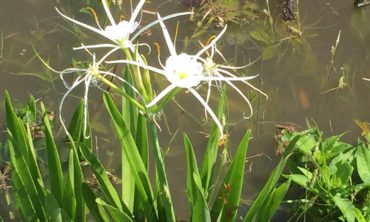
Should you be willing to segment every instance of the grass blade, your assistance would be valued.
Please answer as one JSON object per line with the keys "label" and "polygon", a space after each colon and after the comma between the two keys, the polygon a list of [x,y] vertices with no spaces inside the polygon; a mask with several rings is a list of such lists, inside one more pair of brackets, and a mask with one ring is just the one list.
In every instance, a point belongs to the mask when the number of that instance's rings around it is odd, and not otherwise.
{"label": "grass blade", "polygon": [[194,173],[196,174],[193,174],[193,180],[197,190],[197,198],[195,203],[193,207],[192,208],[192,221],[198,221],[207,222],[211,222],[211,218],[209,210],[206,199],[205,200],[204,192],[203,192],[201,179],[198,172],[198,174]]}
{"label": "grass blade", "polygon": [[153,199],[153,193],[151,188],[148,174],[144,164],[142,160],[133,137],[128,128],[121,115],[109,94],[104,93],[104,102],[107,109],[115,126],[116,131],[123,146],[122,152],[129,157],[127,160],[130,166],[135,179],[135,183],[142,198],[142,201],[145,205],[145,211],[149,221],[157,221],[157,217]]}
{"label": "grass blade", "polygon": [[[147,124],[145,115],[139,114],[138,117],[137,128],[136,137],[136,141],[137,147],[144,165],[148,172],[149,160],[149,149],[148,138]],[[143,209],[144,204],[137,189],[135,189],[134,203],[134,207],[133,211],[137,220],[140,221],[146,219],[142,216],[145,215],[144,208]]]}
{"label": "grass blade", "polygon": [[16,149],[19,153],[24,159],[25,164],[29,167],[28,170],[30,171],[33,180],[35,184],[39,184],[41,185],[36,187],[40,197],[43,197],[43,191],[41,187],[43,183],[39,169],[37,164],[35,150],[33,146],[32,136],[30,132],[29,127],[25,127],[22,121],[16,114],[13,107],[11,102],[10,97],[7,91],[5,91],[5,108],[6,112],[7,128],[8,132],[12,135],[13,139],[14,145],[17,149]]}
{"label": "grass blade", "polygon": [[104,168],[97,158],[92,154],[90,149],[88,148],[83,144],[81,144],[81,151],[86,160],[91,168],[95,176],[98,181],[103,194],[109,202],[111,204],[121,210],[123,210],[123,209],[119,196],[114,187],[111,183],[105,169]]}
{"label": "grass blade", "polygon": [[77,220],[76,215],[76,206],[77,208],[76,199],[74,185],[75,172],[74,161],[74,153],[72,149],[71,148],[69,156],[68,173],[65,185],[65,191],[63,197],[63,208],[74,222],[75,221]]}
{"label": "grass blade", "polygon": [[36,221],[37,217],[36,212],[34,208],[31,200],[19,176],[18,172],[14,169],[12,171],[12,178],[13,190],[15,198],[16,203],[20,210],[23,217],[24,221]]}
{"label": "grass blade", "polygon": [[54,196],[59,205],[62,206],[63,200],[64,186],[64,182],[62,169],[59,156],[57,149],[51,129],[50,123],[46,112],[45,106],[41,103],[41,111],[43,114],[43,120],[45,128],[45,135],[47,155],[48,169],[50,182],[51,192]]}
{"label": "grass blade", "polygon": [[70,217],[67,214],[60,206],[55,198],[51,193],[47,193],[45,199],[45,208],[48,219],[48,221],[62,222],[71,221],[72,221]]}
{"label": "grass blade", "polygon": [[108,204],[99,198],[95,200],[97,204],[102,206],[103,207],[108,211],[114,222],[133,222],[133,221],[131,217],[120,210]]}
{"label": "grass blade", "polygon": [[243,222],[249,222],[254,220],[258,218],[258,215],[263,206],[268,198],[271,192],[274,188],[280,177],[283,171],[288,159],[294,148],[296,144],[296,143],[300,138],[300,136],[295,136],[287,147],[283,157],[281,159],[279,163],[272,172],[269,178],[264,186],[255,200],[244,218]]}
{"label": "grass blade", "polygon": [[[45,220],[46,216],[43,204],[44,202],[44,193],[42,185],[43,185],[38,166],[37,165],[35,156],[32,144],[32,137],[28,130],[27,132],[21,120],[17,116],[14,111],[13,107],[11,103],[9,94],[5,91],[5,106],[7,123],[7,127],[9,146],[10,153],[11,159],[12,169],[18,173],[19,183],[13,185],[23,185],[25,189],[40,220]],[[19,187],[14,189],[21,189]]]}
{"label": "grass blade", "polygon": [[[168,222],[176,222],[170,191],[165,170],[165,164],[164,162],[162,150],[159,144],[157,130],[155,125],[151,124],[149,125],[150,131],[150,135],[152,140],[152,144],[154,149],[154,158],[157,176],[157,181],[159,188],[158,188],[160,204],[158,204],[158,208],[159,210],[162,206],[163,207],[165,215],[165,220]],[[164,220],[164,218],[159,218],[160,222]]]}
{"label": "grass blade", "polygon": [[223,183],[224,185],[220,189],[213,207],[211,212],[212,216],[212,220],[214,221],[218,218],[220,213],[222,213],[221,221],[234,221],[236,217],[237,210],[239,205],[240,197],[242,189],[244,174],[245,165],[245,161],[248,145],[250,138],[251,134],[251,130],[248,130],[241,141],[230,168],[228,171]]}
{"label": "grass blade", "polygon": [[264,204],[263,208],[259,214],[259,217],[258,217],[260,221],[270,221],[271,218],[279,207],[287,192],[289,188],[290,184],[290,180],[287,181],[272,191],[267,199],[267,203],[265,204]]}
{"label": "grass blade", "polygon": [[[217,158],[218,154],[219,146],[218,147],[219,134],[219,130],[216,124],[213,124],[210,134],[206,149],[202,167],[201,172],[202,183],[206,193],[205,192],[206,199],[207,197],[208,201],[211,195],[207,195],[209,190],[212,185],[211,181],[212,175]],[[221,119],[222,115],[224,114],[226,95],[225,89],[223,89],[222,92],[217,109],[217,113],[216,114],[219,119]]]}
{"label": "grass blade", "polygon": [[95,194],[86,182],[85,182],[81,184],[82,188],[82,192],[86,205],[88,208],[91,214],[95,219],[96,221],[100,222],[105,221],[100,213],[98,205],[96,202],[97,197],[96,196]]}
{"label": "grass blade", "polygon": [[[203,190],[201,186],[200,188],[202,189],[199,190],[197,185],[195,181],[195,177],[201,178],[200,177],[200,176],[193,148],[190,140],[187,135],[183,135],[186,156],[187,166],[187,189],[188,199],[192,209],[195,208],[198,198],[199,200],[198,193],[201,192],[202,194]],[[201,200],[199,204],[197,205],[201,204]]]}
{"label": "grass blade", "polygon": [[[122,199],[126,204],[132,213],[134,208],[135,192],[135,179],[130,166],[128,162],[127,158],[130,158],[122,151],[122,162],[121,166],[122,174]],[[122,110],[121,115],[128,128],[133,136],[134,138],[137,132],[136,132],[138,113],[137,108],[131,104],[129,100],[122,96]],[[135,98],[135,93],[131,87],[127,84],[124,84],[123,89],[130,97]],[[124,76],[125,80],[130,84],[132,84],[132,78],[129,66],[125,69]],[[122,149],[126,149],[123,146]]]}
{"label": "grass blade", "polygon": [[[83,135],[83,124],[84,120],[83,101],[81,101],[78,107],[74,113],[68,129],[71,135],[69,138],[72,152],[73,152],[73,159],[71,165],[73,165],[73,173],[74,177],[70,177],[71,181],[72,189],[74,192],[76,203],[75,216],[76,220],[81,221],[86,221],[86,207],[83,198],[81,184],[84,182],[84,178],[80,163],[80,158],[83,160],[81,152],[77,150],[81,143],[85,144],[87,147],[91,147],[91,139],[85,139]],[[90,125],[87,125],[88,130]],[[71,171],[71,167],[69,170]]]}

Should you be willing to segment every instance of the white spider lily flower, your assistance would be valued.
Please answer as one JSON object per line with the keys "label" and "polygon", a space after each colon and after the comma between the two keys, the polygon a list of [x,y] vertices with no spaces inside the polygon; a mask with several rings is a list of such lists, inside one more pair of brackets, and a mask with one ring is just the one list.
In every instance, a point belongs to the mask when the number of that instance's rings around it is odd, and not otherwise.
{"label": "white spider lily flower", "polygon": [[[199,57],[209,49],[212,48],[221,37],[226,30],[226,28],[214,39],[206,46],[195,55],[191,55],[184,53],[178,54],[168,32],[166,27],[158,14],[158,19],[160,23],[165,39],[167,45],[170,52],[170,56],[166,60],[164,67],[161,69],[146,65],[141,62],[135,61],[125,60],[107,61],[107,63],[123,63],[136,65],[163,75],[171,84],[162,91],[151,101],[145,107],[150,108],[156,105],[176,88],[183,88],[192,94],[202,105],[214,121],[219,129],[221,137],[223,134],[223,127],[220,121],[209,105],[207,101],[203,99],[201,95],[197,92],[197,88],[204,82],[208,83],[209,87],[212,85],[212,82],[225,82],[237,91],[247,103],[252,113],[253,113],[252,105],[248,99],[232,82],[245,82],[255,78],[259,75],[244,77],[238,77],[224,70],[227,69],[232,69],[235,67],[228,66],[224,66],[216,64],[211,60],[204,59]],[[207,99],[208,101],[209,95],[207,95]]]}
{"label": "white spider lily flower", "polygon": [[[264,96],[268,100],[268,95],[247,81],[242,79],[229,71],[230,70],[234,70],[243,69],[249,66],[250,64],[243,66],[231,66],[218,64],[214,62],[213,58],[216,52],[225,62],[226,60],[222,53],[217,49],[216,44],[219,39],[220,39],[227,29],[227,25],[225,25],[224,29],[220,32],[218,36],[215,37],[211,43],[204,47],[202,44],[203,49],[198,52],[196,56],[203,64],[204,74],[211,76],[225,77],[225,76],[238,79],[241,82],[255,90]],[[233,83],[228,80],[225,80],[226,83],[236,90],[241,97],[246,101],[250,109],[250,115],[245,117],[248,119],[253,115],[253,108],[249,100],[245,96]],[[212,81],[208,81],[208,88],[206,100],[207,104],[209,100],[211,92]],[[209,49],[211,49],[211,54],[204,59],[199,56]],[[216,86],[220,89],[220,81],[216,81]]]}
{"label": "white spider lily flower", "polygon": [[[68,136],[69,134],[68,130],[62,116],[62,110],[66,99],[71,93],[75,89],[80,85],[83,84],[85,89],[84,94],[84,125],[83,131],[85,139],[89,137],[87,134],[88,110],[88,99],[89,89],[91,85],[95,86],[103,91],[99,84],[106,84],[112,88],[117,88],[114,84],[105,78],[105,76],[111,76],[125,84],[127,84],[139,95],[140,95],[138,91],[129,83],[125,80],[119,76],[113,73],[108,71],[100,70],[99,67],[104,60],[112,53],[116,50],[112,50],[109,52],[97,62],[96,61],[95,53],[94,55],[89,52],[93,59],[92,63],[89,67],[85,68],[68,68],[62,71],[57,71],[52,68],[52,71],[59,73],[64,85],[67,89],[62,98],[59,107],[59,117],[61,124]],[[70,84],[65,80],[65,75],[70,74],[77,74],[80,75],[72,82],[74,83]]]}
{"label": "white spider lily flower", "polygon": [[[74,49],[101,48],[130,48],[132,51],[134,48],[133,41],[147,30],[154,25],[159,23],[161,20],[165,20],[184,15],[192,14],[192,12],[177,13],[166,16],[160,20],[154,21],[143,27],[138,30],[139,24],[137,19],[144,4],[145,4],[145,0],[140,0],[136,7],[132,13],[130,20],[126,21],[126,20],[121,21],[117,24],[113,18],[112,14],[105,0],[101,0],[106,14],[111,24],[107,26],[103,29],[98,23],[98,28],[89,25],[82,22],[76,20],[67,16],[62,13],[56,8],[56,10],[61,16],[70,21],[74,23],[92,31],[99,34],[104,37],[109,39],[116,44],[98,44],[87,46],[78,47]],[[130,36],[133,34],[132,38]]]}

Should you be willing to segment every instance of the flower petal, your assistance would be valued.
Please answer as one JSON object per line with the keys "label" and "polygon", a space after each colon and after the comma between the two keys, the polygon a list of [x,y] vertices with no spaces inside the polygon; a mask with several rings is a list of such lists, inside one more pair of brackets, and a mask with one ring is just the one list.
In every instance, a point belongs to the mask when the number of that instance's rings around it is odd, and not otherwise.
{"label": "flower petal", "polygon": [[86,24],[78,21],[67,16],[62,13],[56,8],[55,8],[58,13],[63,17],[68,20],[76,24],[88,29],[101,35],[106,37],[105,31],[103,30],[101,30]]}
{"label": "flower petal", "polygon": [[196,90],[192,89],[189,89],[189,90],[198,100],[201,103],[212,118],[216,124],[219,129],[220,133],[220,136],[223,137],[223,128],[220,121],[218,119],[216,115],[209,106],[199,94]]}
{"label": "flower petal", "polygon": [[94,45],[86,45],[88,46],[84,45],[79,47],[75,47],[72,49],[77,50],[85,49],[100,48],[116,48],[117,46],[118,45],[110,44],[98,44]]}
{"label": "flower petal", "polygon": [[162,29],[165,39],[166,42],[171,55],[174,56],[176,56],[177,55],[175,47],[172,41],[168,31],[167,28],[163,22],[159,13],[157,13],[157,16],[159,20],[160,25]]}
{"label": "flower petal", "polygon": [[106,61],[107,64],[121,63],[126,64],[136,65],[142,68],[147,69],[154,72],[164,75],[165,75],[164,71],[160,69],[150,66],[144,64],[140,62],[129,60],[114,60],[112,61]]}
{"label": "flower petal", "polygon": [[73,84],[67,91],[63,96],[60,103],[59,108],[59,117],[61,124],[63,128],[67,134],[68,135],[70,135],[64,121],[62,117],[62,110],[64,103],[64,102],[67,97],[73,90],[75,88],[79,85],[84,81],[84,78],[83,78],[76,80]]}
{"label": "flower petal", "polygon": [[129,22],[131,23],[135,23],[136,19],[136,18],[138,15],[141,9],[145,3],[145,0],[141,0],[136,7],[133,13],[132,14]]}
{"label": "flower petal", "polygon": [[251,103],[247,97],[242,93],[240,89],[236,87],[233,83],[227,80],[224,81],[233,88],[234,88],[234,90],[238,92],[241,97],[246,101],[250,109],[250,115],[245,118],[249,119],[251,116],[252,118],[253,112],[253,108]]}
{"label": "flower petal", "polygon": [[149,108],[153,106],[157,103],[169,93],[174,89],[177,87],[175,86],[171,84],[172,85],[170,85],[159,93],[150,103],[145,106],[148,108]]}
{"label": "flower petal", "polygon": [[222,36],[225,32],[227,28],[227,25],[225,25],[224,29],[218,34],[219,35],[215,37],[210,43],[197,53],[194,57],[196,57],[196,58],[203,54],[206,51],[217,43],[217,42]]}
{"label": "flower petal", "polygon": [[102,0],[102,3],[106,14],[112,25],[113,26],[117,25],[116,24],[111,13],[109,8],[106,2],[106,0]]}
{"label": "flower petal", "polygon": [[[264,96],[265,96],[266,99],[270,98],[268,96],[268,95],[261,90],[256,87],[250,83],[246,81],[241,81],[245,84],[258,92]],[[220,69],[216,69],[216,71],[230,76],[235,77],[236,77],[236,76],[229,72],[225,70]]]}
{"label": "flower petal", "polygon": [[83,109],[84,115],[83,113],[84,117],[83,130],[83,134],[86,139],[90,137],[90,135],[85,134],[87,133],[88,117],[88,94],[90,86],[90,83],[93,77],[94,76],[88,75],[85,79],[85,86],[84,103],[84,111]]}
{"label": "flower petal", "polygon": [[158,19],[150,23],[142,28],[136,32],[134,36],[131,39],[131,41],[133,41],[142,34],[146,31],[151,27],[163,21],[176,17],[180,16],[193,14],[193,12],[183,12],[181,13],[177,13],[169,15],[166,16],[160,19]]}

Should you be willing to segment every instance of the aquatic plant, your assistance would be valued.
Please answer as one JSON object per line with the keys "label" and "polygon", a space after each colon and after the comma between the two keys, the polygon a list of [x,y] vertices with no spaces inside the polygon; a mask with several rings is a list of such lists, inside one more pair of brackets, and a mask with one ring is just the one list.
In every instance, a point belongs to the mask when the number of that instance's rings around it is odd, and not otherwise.
{"label": "aquatic plant", "polygon": [[284,176],[289,179],[303,190],[295,200],[288,201],[295,206],[291,220],[309,219],[314,221],[319,220],[324,220],[335,221],[339,220],[352,221],[369,221],[370,217],[369,204],[369,199],[370,191],[369,187],[370,163],[370,148],[367,140],[369,133],[367,123],[356,121],[363,130],[366,141],[359,140],[353,145],[343,142],[341,138],[344,134],[332,136],[326,138],[320,130],[315,126],[309,126],[308,130],[297,132],[285,130],[280,138],[281,144],[288,144],[299,135],[299,139],[295,143],[295,151],[289,161],[288,165],[291,172]]}
{"label": "aquatic plant", "polygon": [[[111,24],[107,26],[103,29],[98,23],[98,28],[89,25],[76,20],[67,16],[62,13],[56,8],[57,12],[66,19],[76,24],[92,31],[114,42],[116,45],[110,44],[99,44],[87,46],[78,47],[74,49],[99,48],[113,48],[112,51],[117,51],[115,50],[129,48],[134,51],[134,46],[133,42],[143,33],[156,24],[160,23],[160,20],[154,21],[143,27],[139,29],[139,22],[136,21],[142,8],[145,4],[145,0],[140,0],[133,12],[129,21],[124,20],[119,22],[118,25],[115,21],[107,3],[106,0],[101,0],[106,14]],[[175,13],[165,17],[162,19],[165,20],[170,19],[179,16],[190,14],[192,14],[188,12],[182,13]],[[129,36],[135,34],[131,37]]]}
{"label": "aquatic plant", "polygon": [[[58,112],[60,123],[67,135],[69,151],[68,170],[64,172],[51,125],[47,117],[45,106],[41,104],[43,136],[39,138],[45,141],[47,153],[47,178],[41,175],[42,164],[37,161],[38,155],[33,145],[34,139],[27,123],[23,123],[14,111],[10,96],[6,93],[5,99],[8,139],[10,145],[13,186],[17,205],[25,219],[44,221],[58,220],[63,221],[86,221],[85,207],[97,221],[176,221],[176,217],[166,171],[166,165],[159,139],[155,117],[163,110],[165,105],[183,90],[190,92],[201,104],[214,121],[201,167],[199,167],[190,138],[184,134],[184,143],[187,165],[187,194],[193,221],[236,220],[244,181],[245,160],[249,141],[251,137],[251,129],[246,131],[228,168],[224,159],[218,167],[221,140],[225,138],[224,129],[228,125],[220,122],[221,118],[227,121],[225,114],[226,105],[226,94],[225,85],[231,86],[246,102],[252,115],[252,105],[246,95],[233,82],[239,82],[263,93],[248,82],[258,76],[238,76],[233,74],[233,70],[246,68],[220,64],[213,61],[216,54],[224,58],[215,45],[227,30],[227,26],[215,37],[195,54],[178,53],[163,20],[191,14],[190,12],[176,13],[157,19],[140,29],[136,20],[145,2],[141,0],[133,11],[130,20],[116,23],[106,1],[101,1],[110,24],[103,29],[99,24],[97,28],[68,17],[57,10],[62,17],[78,25],[104,36],[115,44],[106,43],[76,47],[87,51],[92,60],[84,66],[75,66],[59,71],[53,69],[36,51],[36,55],[47,68],[59,74],[64,85],[67,89],[61,100]],[[94,132],[90,129],[88,109],[88,95],[91,85],[104,91],[103,101],[121,144],[121,175],[122,187],[118,190],[110,179],[109,174],[93,150],[91,136]],[[139,51],[142,44],[135,41],[138,36],[155,24],[160,24],[170,55],[161,69],[148,64],[146,59]],[[266,211],[265,217],[270,219],[286,192],[275,192],[274,189],[286,162],[287,154],[277,169],[272,175],[264,191],[259,197],[246,217],[255,217],[261,208]],[[83,98],[67,128],[61,112],[66,99],[79,85],[84,85]],[[170,84],[156,96],[150,79],[158,76],[164,77]],[[213,111],[209,104],[211,89],[215,85],[220,98],[217,110]],[[124,64],[124,74],[120,75],[107,67],[112,63]],[[149,172],[149,153],[153,153],[155,184]],[[122,104],[117,103],[103,86],[107,86],[121,97]],[[105,61],[114,53],[118,53],[120,48],[125,59],[113,61]],[[197,91],[203,84],[208,86],[206,100]],[[86,161],[91,173],[82,172],[81,167],[81,160]],[[93,174],[96,179],[97,187],[91,185],[87,179]],[[30,100],[32,114],[36,113],[36,101]],[[264,204],[272,195],[277,196],[274,203]],[[110,48],[100,57],[97,48]],[[226,174],[224,178],[220,180],[223,185],[213,175]],[[70,85],[67,75],[77,76]],[[289,184],[285,183],[281,190],[286,190]],[[160,75],[150,75],[151,71]],[[270,206],[269,210],[262,206]]]}
{"label": "aquatic plant", "polygon": [[[122,152],[127,158],[124,165],[126,170],[130,168],[130,175],[122,173],[122,196],[119,196],[119,190],[114,186],[114,182],[108,171],[92,151],[93,147],[91,141],[83,137],[84,107],[82,100],[73,116],[69,129],[71,133],[67,162],[68,170],[64,173],[62,169],[63,162],[60,157],[61,147],[58,147],[54,137],[47,110],[42,103],[38,106],[32,98],[26,107],[27,115],[41,116],[43,120],[40,126],[43,132],[42,136],[36,139],[44,141],[46,149],[46,164],[36,160],[42,158],[33,145],[35,141],[29,126],[15,112],[9,96],[6,92],[5,104],[6,108],[8,140],[11,157],[10,161],[11,165],[12,187],[15,198],[15,204],[19,207],[23,220],[33,219],[43,221],[86,221],[85,205],[89,210],[89,214],[98,221],[176,221],[170,191],[164,169],[165,165],[156,132],[156,127],[141,114],[136,113],[137,127],[135,131],[129,130],[127,124],[112,98],[108,93],[104,93],[104,102],[122,144]],[[248,145],[251,135],[251,131],[247,130],[238,147],[229,168],[223,160],[218,167],[218,160],[220,149],[226,149],[226,144],[220,144],[218,126],[214,124],[207,144],[206,152],[200,168],[190,138],[184,134],[184,143],[187,165],[187,195],[191,210],[192,221],[236,221],[244,179],[245,161]],[[245,216],[243,221],[250,221],[254,218],[263,218],[267,220],[273,216],[289,187],[289,181],[275,187],[291,153],[287,151],[270,177]],[[149,175],[148,154],[149,144],[153,144],[155,168],[157,175],[157,183],[151,183]],[[90,172],[83,172],[81,168],[82,160],[86,161],[96,179],[97,186],[91,184],[87,178],[91,178]],[[218,116],[224,115],[226,93],[222,93],[217,112]],[[225,177],[221,180],[212,176],[225,172]],[[286,150],[292,150],[295,144],[294,140]],[[131,179],[134,184],[132,188],[126,186]],[[45,167],[47,172],[41,173]],[[39,112],[37,107],[42,107]]]}
{"label": "aquatic plant", "polygon": [[[219,120],[208,104],[211,90],[212,82],[225,82],[235,90],[247,103],[250,109],[250,115],[247,117],[251,117],[253,113],[253,109],[249,99],[231,82],[236,81],[245,83],[250,86],[252,85],[246,82],[255,78],[259,75],[244,77],[238,77],[226,70],[242,68],[244,67],[236,67],[220,65],[213,62],[213,57],[217,41],[220,39],[227,28],[227,26],[222,30],[218,36],[214,38],[211,42],[194,55],[190,55],[182,52],[178,54],[165,25],[162,20],[160,23],[167,46],[170,52],[170,56],[166,60],[165,65],[160,69],[135,61],[125,60],[107,61],[107,63],[114,63],[133,64],[163,75],[171,84],[160,93],[151,101],[146,106],[149,110],[157,104],[162,100],[166,102],[176,94],[179,88],[185,89],[194,95],[213,119],[217,125],[222,136],[223,134],[223,128]],[[207,98],[205,101],[196,90],[203,82],[207,82],[208,88]],[[206,58],[200,56],[210,49],[212,50],[211,56]],[[164,105],[163,103],[154,108],[154,112],[160,110]],[[158,20],[162,19],[158,14]]]}

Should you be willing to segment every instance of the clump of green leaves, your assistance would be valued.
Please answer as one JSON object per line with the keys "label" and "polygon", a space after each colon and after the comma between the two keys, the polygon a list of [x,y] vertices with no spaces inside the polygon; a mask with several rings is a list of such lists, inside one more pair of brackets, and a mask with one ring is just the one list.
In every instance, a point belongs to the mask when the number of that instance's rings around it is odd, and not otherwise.
{"label": "clump of green leaves", "polygon": [[37,112],[35,100],[32,98],[26,107],[17,114],[11,102],[9,94],[5,92],[5,105],[8,141],[10,156],[12,187],[16,205],[19,209],[24,221],[71,221],[84,220],[85,216],[85,207],[82,201],[81,187],[82,179],[82,173],[77,155],[76,149],[71,149],[68,162],[68,176],[63,176],[62,165],[52,131],[48,113],[42,103],[40,107],[41,119],[40,128],[43,132],[42,136],[44,144],[46,148],[46,158],[47,162],[46,170],[48,175],[46,179],[42,173],[43,163],[39,162],[37,153],[34,144],[35,135],[32,129],[33,124],[39,116]]}
{"label": "clump of green leaves", "polygon": [[[73,116],[69,127],[70,135],[68,136],[70,147],[68,160],[62,160],[53,135],[48,113],[42,103],[39,110],[35,100],[31,99],[27,106],[16,113],[9,96],[6,92],[5,101],[12,184],[15,204],[20,209],[20,214],[25,221],[86,221],[87,212],[85,207],[96,221],[176,221],[175,212],[168,183],[163,154],[159,143],[155,125],[128,103],[123,105],[122,110],[126,115],[122,115],[109,93],[104,93],[104,103],[109,113],[122,146],[122,186],[119,190],[112,182],[103,164],[93,152],[91,140],[83,137],[83,103],[82,101]],[[251,131],[247,130],[237,149],[230,166],[220,159],[220,152],[227,141],[220,142],[218,126],[214,124],[211,131],[204,157],[199,166],[190,138],[184,134],[184,142],[187,164],[187,195],[191,211],[192,221],[235,221],[237,217],[244,181],[246,157]],[[282,159],[248,212],[243,218],[247,221],[257,218],[268,220],[274,215],[285,195],[290,185],[290,180],[276,187],[278,181],[290,154],[286,154]],[[82,160],[86,161],[97,182],[97,186],[93,187],[86,178],[92,176],[82,172],[80,162]],[[40,127],[43,132],[42,136],[34,138],[30,128],[30,123],[41,117]],[[46,163],[37,160],[41,158],[35,148],[35,140],[42,140],[46,150]],[[156,178],[153,185],[149,172],[149,148],[153,149],[153,155]],[[225,93],[223,93],[218,109],[217,115],[222,116],[225,110]],[[225,175],[224,179],[214,175]],[[64,171],[62,165],[68,165]],[[25,116],[31,117],[25,121]]]}
{"label": "clump of green leaves", "polygon": [[290,132],[286,129],[280,139],[283,144],[289,142],[297,136],[300,136],[295,146],[295,151],[288,165],[291,173],[284,176],[289,179],[303,189],[303,195],[298,198],[296,207],[295,219],[305,218],[309,218],[314,221],[370,221],[370,148],[367,141],[358,141],[357,144],[353,145],[341,141],[342,134],[325,138],[320,130],[315,127],[310,127],[309,130],[298,132]]}
{"label": "clump of green leaves", "polygon": [[221,0],[217,0],[215,1],[211,0],[207,0],[202,2],[201,6],[199,8],[196,12],[197,20],[202,21],[206,19],[208,24],[213,23],[223,27],[226,23],[244,24],[251,20],[258,18],[258,4],[254,2],[250,1]]}

